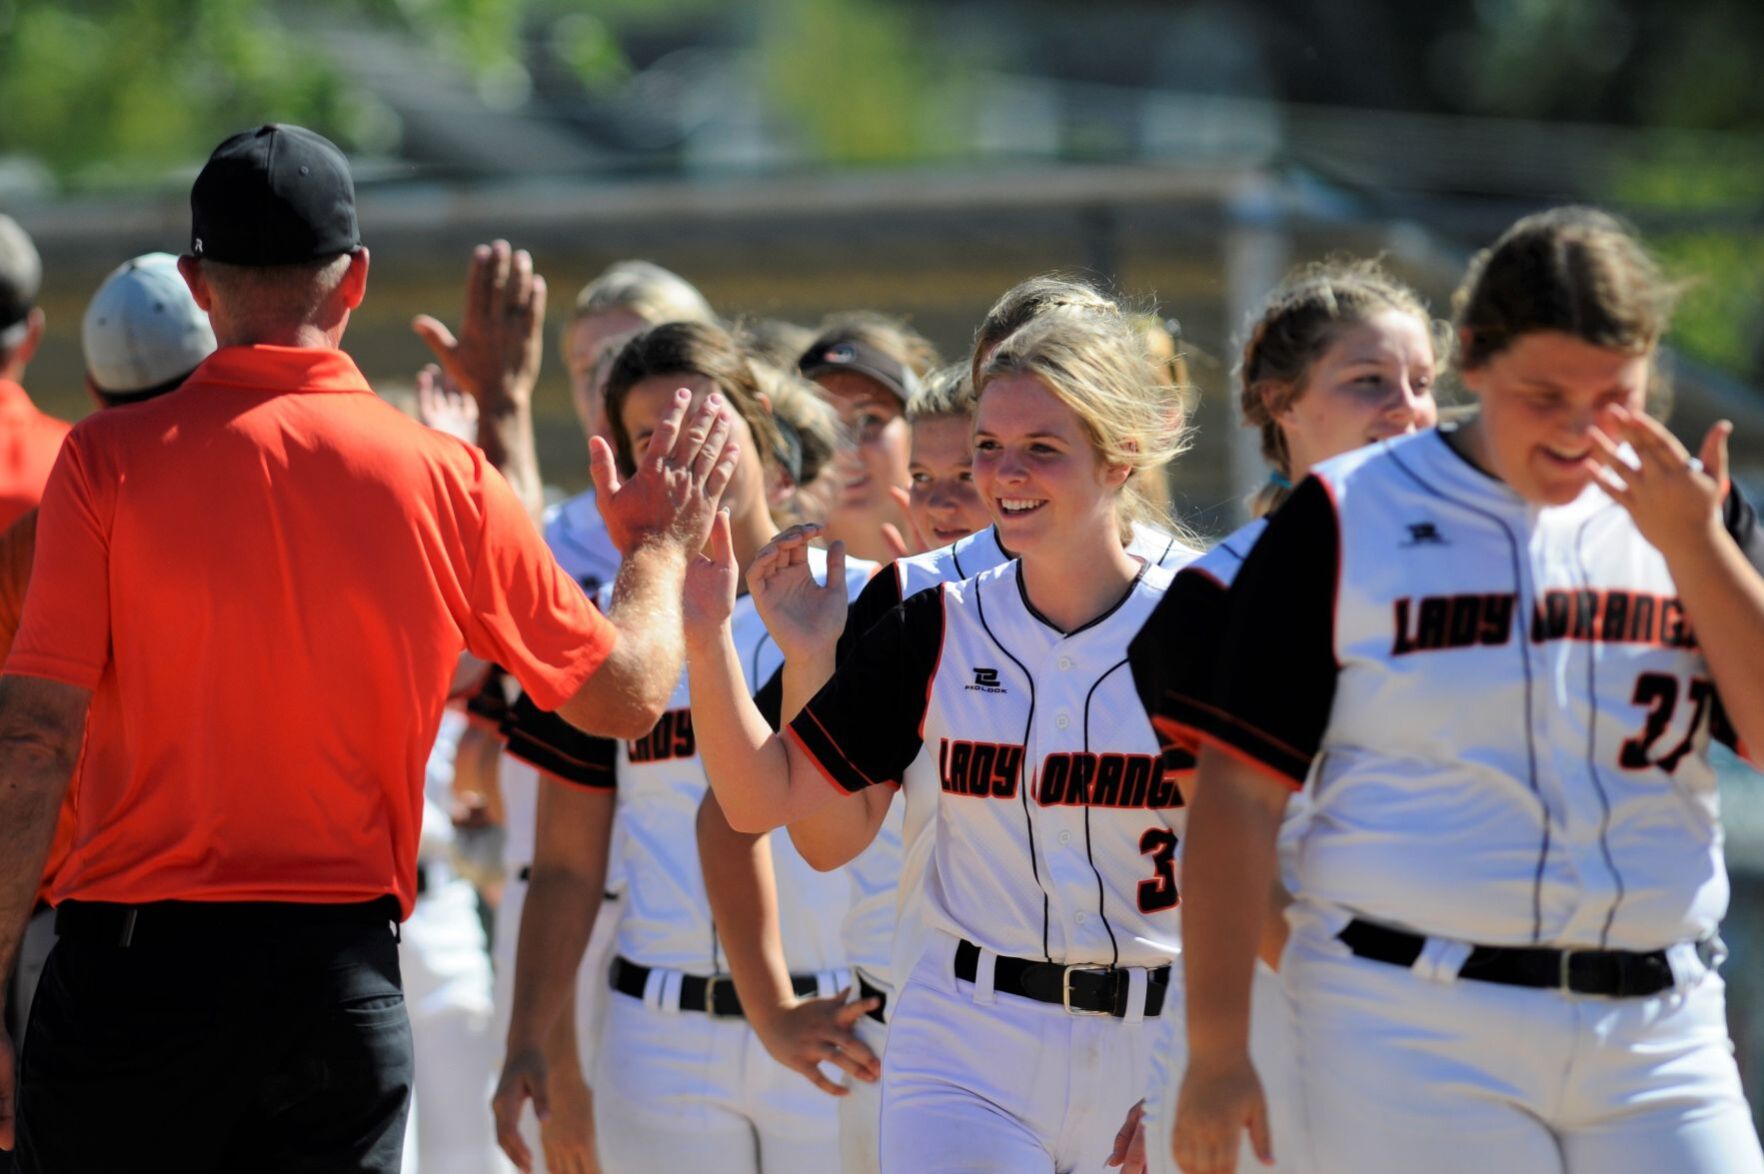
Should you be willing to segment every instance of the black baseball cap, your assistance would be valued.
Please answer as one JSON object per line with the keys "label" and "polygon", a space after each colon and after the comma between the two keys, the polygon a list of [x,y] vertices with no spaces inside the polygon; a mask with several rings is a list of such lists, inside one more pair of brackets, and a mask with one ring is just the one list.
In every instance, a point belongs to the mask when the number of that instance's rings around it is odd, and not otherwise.
{"label": "black baseball cap", "polygon": [[272,266],[321,260],[358,249],[361,243],[355,211],[353,182],[343,153],[325,137],[297,125],[269,124],[231,136],[216,148],[198,176],[191,192],[192,226],[191,254],[199,258],[243,266]]}
{"label": "black baseball cap", "polygon": [[833,371],[848,371],[863,375],[881,384],[904,403],[918,390],[918,381],[911,369],[884,352],[855,339],[836,338],[818,340],[799,360],[798,367],[801,374],[808,379]]}

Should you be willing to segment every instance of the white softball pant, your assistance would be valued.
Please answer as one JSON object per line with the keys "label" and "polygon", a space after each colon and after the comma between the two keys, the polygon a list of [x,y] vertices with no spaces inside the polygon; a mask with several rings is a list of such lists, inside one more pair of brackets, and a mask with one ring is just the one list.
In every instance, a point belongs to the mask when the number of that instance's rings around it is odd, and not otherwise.
{"label": "white softball pant", "polygon": [[410,1174],[475,1174],[504,1169],[486,1106],[493,1087],[500,1048],[494,1034],[490,960],[472,886],[462,879],[448,879],[418,898],[411,917],[401,928],[399,954],[415,1060],[415,1079],[406,1133],[403,1169]]}
{"label": "white softball pant", "polygon": [[[1280,1174],[1311,1174],[1310,1145],[1298,1061],[1295,1017],[1282,981],[1276,972],[1258,960],[1252,990],[1250,1051],[1269,1109],[1271,1139],[1276,1162],[1271,1166],[1261,1166],[1246,1136],[1239,1153],[1239,1171],[1276,1171]],[[1186,1066],[1185,989],[1178,959],[1163,1016],[1167,1032],[1154,1060],[1153,1091],[1145,1121],[1148,1174],[1178,1174],[1170,1149],[1178,1094]]]}
{"label": "white softball pant", "polygon": [[991,955],[983,951],[975,984],[954,978],[955,938],[928,932],[926,946],[891,1016],[882,1093],[881,1168],[887,1174],[1103,1172],[1126,1111],[1147,1093],[1151,1053],[1163,1033],[1157,1020],[1069,1014],[1064,1008],[991,990]]}
{"label": "white softball pant", "polygon": [[[879,1174],[880,1166],[879,1130],[882,1100],[881,1083],[861,1080],[845,1075],[841,1081],[850,1093],[837,1102],[838,1124],[842,1174]],[[854,1029],[856,1036],[881,1060],[885,1055],[888,1026],[865,1015],[857,1020]],[[865,977],[870,985],[887,993],[886,1013],[892,1013],[897,994],[871,974]],[[854,981],[851,999],[856,1002],[861,996]]]}
{"label": "white softball pant", "polygon": [[[578,970],[576,1015],[579,1054],[583,1071],[593,1092],[594,1060],[604,1019],[604,1009],[608,996],[608,978],[620,905],[614,899],[603,902]],[[492,955],[495,973],[496,1042],[495,1053],[499,1059],[503,1056],[512,1006],[513,979],[520,921],[528,887],[517,871],[508,876],[497,913],[495,941]],[[546,1169],[536,1120],[529,1104],[524,1108],[519,1128],[534,1162],[535,1174],[543,1174]],[[486,1120],[492,1120],[485,1100],[482,1114]]]}
{"label": "white softball pant", "polygon": [[1759,1174],[1764,1163],[1729,1041],[1722,979],[1699,966],[1677,990],[1646,998],[1613,999],[1436,976],[1355,956],[1317,921],[1297,919],[1282,970],[1296,1011],[1303,1081],[1317,1169],[1372,1174],[1488,1174]]}
{"label": "white softball pant", "polygon": [[772,1059],[745,1020],[663,1008],[659,1002],[660,972],[651,975],[651,1000],[609,992],[597,1068],[592,1080],[599,1154],[606,1174],[652,1174],[656,1171],[682,1171],[688,1174],[825,1174],[840,1167],[836,1100]]}

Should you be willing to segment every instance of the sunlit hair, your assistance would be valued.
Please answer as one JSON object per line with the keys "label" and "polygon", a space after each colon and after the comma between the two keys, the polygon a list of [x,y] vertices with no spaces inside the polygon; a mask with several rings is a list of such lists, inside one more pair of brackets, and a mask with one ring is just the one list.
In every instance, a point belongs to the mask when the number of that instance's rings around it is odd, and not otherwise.
{"label": "sunlit hair", "polygon": [[708,301],[690,282],[665,268],[644,260],[623,260],[614,263],[581,289],[576,298],[567,326],[584,318],[614,311],[627,311],[653,326],[676,320],[716,324],[718,319]]}
{"label": "sunlit hair", "polygon": [[1261,312],[1248,331],[1237,373],[1244,424],[1259,429],[1262,454],[1280,477],[1263,485],[1251,502],[1252,513],[1259,518],[1275,510],[1290,495],[1291,459],[1286,438],[1276,419],[1306,392],[1312,366],[1330,347],[1343,329],[1393,310],[1415,316],[1428,331],[1438,353],[1443,353],[1449,341],[1442,328],[1435,324],[1419,296],[1372,259],[1333,259],[1303,266],[1289,275],[1266,299]]}
{"label": "sunlit hair", "polygon": [[858,343],[888,356],[912,372],[915,377],[922,379],[941,362],[935,345],[900,319],[872,311],[848,311],[829,315],[820,325],[813,340],[802,353],[829,350],[841,343]]}
{"label": "sunlit hair", "polygon": [[977,384],[985,360],[1000,343],[1046,311],[1063,307],[1110,312],[1118,311],[1117,303],[1086,280],[1057,273],[1048,273],[1026,279],[1005,292],[987,313],[976,334],[970,359],[970,377]]}
{"label": "sunlit hair", "polygon": [[785,320],[769,318],[743,318],[732,325],[732,333],[753,361],[762,362],[780,370],[792,370],[814,340],[816,332],[807,327]]}
{"label": "sunlit hair", "polygon": [[605,381],[605,406],[619,468],[630,471],[635,465],[630,435],[623,421],[623,409],[629,392],[637,383],[654,376],[700,375],[711,382],[746,425],[766,469],[777,469],[781,440],[751,364],[730,335],[719,326],[692,322],[669,322],[632,336],[619,350]]}
{"label": "sunlit hair", "polygon": [[1524,217],[1506,230],[1493,246],[1476,254],[1454,299],[1457,326],[1463,338],[1459,369],[1472,371],[1488,362],[1525,334],[1548,331],[1564,333],[1594,346],[1638,355],[1653,351],[1665,334],[1682,287],[1670,281],[1632,230],[1619,219],[1594,207],[1569,206]]}
{"label": "sunlit hair", "polygon": [[761,392],[767,397],[780,437],[780,462],[791,474],[793,482],[800,486],[814,481],[834,455],[842,439],[842,427],[835,407],[820,395],[815,385],[792,370],[782,369],[769,362],[750,360]]}
{"label": "sunlit hair", "polygon": [[969,368],[960,364],[949,364],[932,372],[905,406],[905,414],[909,423],[928,418],[949,417],[972,418],[977,401]]}
{"label": "sunlit hair", "polygon": [[988,386],[1001,377],[1022,375],[1034,378],[1078,415],[1099,458],[1106,464],[1128,466],[1130,473],[1122,488],[1117,514],[1123,542],[1130,538],[1132,523],[1150,524],[1175,534],[1179,530],[1149,483],[1188,446],[1190,436],[1183,415],[1171,411],[1166,394],[1135,325],[1121,315],[1077,308],[1047,310],[1002,342],[981,370],[976,395],[982,400]]}

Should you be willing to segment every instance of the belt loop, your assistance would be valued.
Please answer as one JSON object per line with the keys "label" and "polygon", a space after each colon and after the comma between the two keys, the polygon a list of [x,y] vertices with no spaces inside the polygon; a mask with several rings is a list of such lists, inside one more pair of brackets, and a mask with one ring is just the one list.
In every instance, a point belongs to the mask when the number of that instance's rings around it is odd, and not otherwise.
{"label": "belt loop", "polygon": [[1718,968],[1726,953],[1724,944],[1716,937],[1707,963],[1698,942],[1682,942],[1669,947],[1665,952],[1668,965],[1674,981],[1674,991],[1680,993],[1695,987]]}
{"label": "belt loop", "polygon": [[1448,984],[1456,981],[1473,948],[1469,943],[1443,938],[1427,937],[1411,969],[1418,976],[1433,982]]}
{"label": "belt loop", "polygon": [[972,1001],[977,1005],[990,1006],[996,1004],[995,984],[998,955],[994,951],[980,946],[976,966],[975,980],[973,984]]}
{"label": "belt loop", "polygon": [[680,998],[683,973],[676,971],[652,969],[646,979],[643,1003],[651,1010],[666,1013],[679,1013]]}
{"label": "belt loop", "polygon": [[856,985],[852,972],[847,969],[838,968],[816,972],[817,997],[826,998],[834,996],[845,990],[855,990]]}
{"label": "belt loop", "polygon": [[1149,969],[1136,966],[1117,973],[1125,973],[1128,980],[1128,988],[1125,1014],[1122,1021],[1128,1024],[1137,1024],[1144,1021],[1149,980]]}

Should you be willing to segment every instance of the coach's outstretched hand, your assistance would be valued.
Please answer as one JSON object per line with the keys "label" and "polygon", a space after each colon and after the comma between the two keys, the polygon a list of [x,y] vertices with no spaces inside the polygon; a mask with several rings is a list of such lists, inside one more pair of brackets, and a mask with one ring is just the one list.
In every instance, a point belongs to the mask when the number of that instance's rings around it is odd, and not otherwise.
{"label": "coach's outstretched hand", "polygon": [[1242,1133],[1247,1127],[1255,1153],[1264,1165],[1273,1163],[1266,1099],[1248,1054],[1244,1054],[1214,1064],[1192,1054],[1181,1086],[1171,1144],[1174,1159],[1184,1174],[1235,1174]]}
{"label": "coach's outstretched hand", "polygon": [[708,538],[720,499],[733,473],[739,449],[730,439],[732,416],[722,396],[714,392],[686,419],[691,393],[683,387],[675,392],[675,401],[655,429],[632,477],[621,482],[611,446],[599,435],[590,440],[590,465],[600,510],[614,544],[627,559],[639,546],[657,542],[677,545],[689,555],[700,551]]}
{"label": "coach's outstretched hand", "polygon": [[799,523],[780,532],[758,554],[747,572],[747,584],[760,616],[787,660],[805,663],[821,651],[834,648],[844,628],[848,606],[845,584],[845,550],[842,542],[835,541],[827,551],[825,582],[816,582],[808,558],[811,540],[825,529],[818,523]]}

